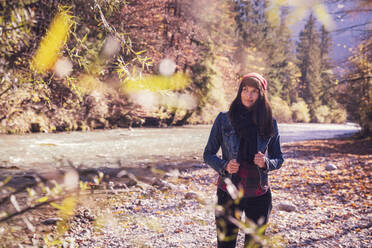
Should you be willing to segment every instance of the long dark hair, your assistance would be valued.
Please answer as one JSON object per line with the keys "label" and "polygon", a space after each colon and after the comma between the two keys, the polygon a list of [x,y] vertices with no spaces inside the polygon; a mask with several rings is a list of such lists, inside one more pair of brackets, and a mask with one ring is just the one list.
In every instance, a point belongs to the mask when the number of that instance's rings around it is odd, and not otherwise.
{"label": "long dark hair", "polygon": [[271,105],[270,104],[267,97],[266,92],[262,87],[258,80],[252,77],[246,77],[241,81],[238,92],[236,97],[231,104],[229,110],[228,114],[229,118],[233,125],[236,123],[237,117],[240,113],[239,112],[244,106],[241,101],[241,92],[245,86],[249,86],[257,88],[259,91],[259,96],[256,102],[252,107],[253,115],[253,120],[254,124],[256,124],[258,129],[259,135],[266,138],[274,134],[273,121]]}

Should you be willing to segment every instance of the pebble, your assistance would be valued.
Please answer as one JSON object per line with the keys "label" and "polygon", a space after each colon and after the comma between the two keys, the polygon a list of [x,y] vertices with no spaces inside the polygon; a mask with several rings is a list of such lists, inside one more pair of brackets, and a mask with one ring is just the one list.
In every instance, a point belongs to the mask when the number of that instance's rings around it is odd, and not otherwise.
{"label": "pebble", "polygon": [[[151,247],[155,248],[172,247],[190,248],[209,247],[216,247],[216,235],[214,215],[215,194],[216,186],[216,175],[212,169],[205,165],[194,165],[189,170],[185,171],[178,177],[167,177],[163,179],[149,181],[150,186],[143,190],[136,187],[129,189],[131,194],[121,196],[120,192],[116,197],[115,204],[108,216],[100,219],[98,214],[97,220],[103,221],[98,233],[94,227],[95,222],[87,220],[86,216],[91,216],[89,212],[82,211],[81,215],[85,218],[74,218],[76,228],[71,228],[70,238],[79,240],[77,246],[90,248],[101,247]],[[287,161],[287,167],[280,170],[271,176],[274,208],[270,217],[267,233],[270,237],[282,237],[284,241],[283,247],[293,248],[316,247],[322,248],[335,247],[369,247],[370,217],[360,213],[366,213],[366,208],[361,210],[350,205],[346,208],[344,202],[339,200],[339,195],[334,195],[329,182],[319,175],[323,175],[328,174],[325,170],[324,160],[314,163],[319,174],[312,171],[311,177],[300,177],[292,172],[309,167],[301,166],[309,164],[307,159],[302,161],[297,158],[293,162]],[[239,231],[237,247],[243,247],[244,235]],[[337,162],[328,164],[337,165],[336,169],[343,169],[344,164]],[[165,185],[170,187],[169,191],[158,190]],[[206,204],[191,199],[196,198],[205,200]],[[283,178],[287,178],[287,183],[283,185]],[[185,177],[193,180],[185,181]],[[359,199],[356,195],[355,201]],[[86,229],[90,231],[81,232]]]}
{"label": "pebble", "polygon": [[42,224],[47,225],[55,225],[58,221],[62,221],[62,218],[49,218],[41,222]]}
{"label": "pebble", "polygon": [[327,164],[325,168],[327,171],[332,171],[337,169],[337,166],[333,164]]}
{"label": "pebble", "polygon": [[292,204],[288,203],[280,203],[278,206],[279,210],[285,211],[287,212],[291,212],[296,211],[296,207]]}
{"label": "pebble", "polygon": [[185,195],[185,199],[196,199],[198,196],[196,193],[192,192],[187,192]]}

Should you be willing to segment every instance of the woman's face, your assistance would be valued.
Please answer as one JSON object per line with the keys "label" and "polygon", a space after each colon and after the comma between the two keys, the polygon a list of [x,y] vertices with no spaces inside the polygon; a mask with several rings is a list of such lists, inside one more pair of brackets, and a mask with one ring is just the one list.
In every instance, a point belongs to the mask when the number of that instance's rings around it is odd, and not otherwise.
{"label": "woman's face", "polygon": [[241,101],[244,106],[248,108],[252,107],[256,102],[259,97],[259,91],[257,88],[249,86],[245,86],[242,88],[241,97]]}

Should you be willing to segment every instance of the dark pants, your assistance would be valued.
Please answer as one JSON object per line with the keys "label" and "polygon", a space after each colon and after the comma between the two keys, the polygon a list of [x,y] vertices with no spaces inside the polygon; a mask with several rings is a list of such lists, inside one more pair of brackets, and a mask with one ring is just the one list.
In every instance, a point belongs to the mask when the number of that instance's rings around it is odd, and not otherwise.
{"label": "dark pants", "polygon": [[[235,247],[238,233],[239,229],[232,223],[228,220],[228,216],[232,216],[240,221],[240,219],[235,214],[237,209],[238,210],[245,213],[247,219],[249,219],[254,222],[258,225],[259,219],[263,217],[263,223],[259,223],[263,225],[267,224],[269,216],[272,206],[272,198],[270,189],[266,194],[258,197],[246,197],[242,198],[238,204],[235,204],[229,194],[221,189],[218,188],[217,193],[218,201],[218,205],[223,207],[224,211],[220,212],[216,212],[216,222],[217,228],[218,248],[226,248]],[[245,235],[245,246],[251,241],[251,235]],[[226,238],[221,238],[224,236]]]}

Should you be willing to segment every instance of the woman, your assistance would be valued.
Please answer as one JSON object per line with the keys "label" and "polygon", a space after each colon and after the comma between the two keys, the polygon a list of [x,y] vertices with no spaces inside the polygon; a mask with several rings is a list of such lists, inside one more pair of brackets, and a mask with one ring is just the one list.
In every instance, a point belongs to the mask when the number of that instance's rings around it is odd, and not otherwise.
{"label": "woman", "polygon": [[[204,151],[204,161],[219,173],[217,194],[218,204],[224,210],[220,213],[216,213],[216,219],[218,247],[235,247],[238,229],[231,217],[239,219],[235,210],[244,211],[247,218],[259,225],[263,225],[267,223],[272,206],[271,192],[268,182],[268,172],[280,168],[284,160],[282,155],[277,125],[272,116],[272,111],[266,95],[267,82],[259,73],[249,73],[242,78],[237,95],[230,107],[229,111],[218,115],[212,127],[209,139]],[[238,201],[234,201],[232,197],[228,192],[226,183],[232,182],[244,196]],[[246,246],[251,240],[251,236],[246,234],[245,239]],[[222,151],[222,159],[216,155],[220,147]]]}

